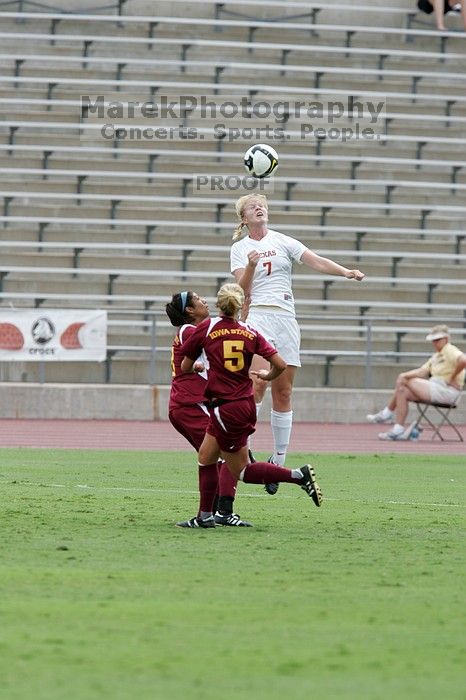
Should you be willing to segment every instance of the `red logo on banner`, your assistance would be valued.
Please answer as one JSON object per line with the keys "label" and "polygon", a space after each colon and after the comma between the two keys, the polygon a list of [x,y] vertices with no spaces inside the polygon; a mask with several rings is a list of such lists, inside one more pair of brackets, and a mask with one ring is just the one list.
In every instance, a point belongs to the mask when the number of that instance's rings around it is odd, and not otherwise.
{"label": "red logo on banner", "polygon": [[62,334],[60,338],[60,342],[63,348],[71,350],[72,349],[77,349],[82,348],[78,335],[79,330],[86,324],[83,322],[77,322],[68,326]]}
{"label": "red logo on banner", "polygon": [[20,329],[12,323],[0,323],[0,349],[9,350],[20,350],[24,345],[24,338]]}

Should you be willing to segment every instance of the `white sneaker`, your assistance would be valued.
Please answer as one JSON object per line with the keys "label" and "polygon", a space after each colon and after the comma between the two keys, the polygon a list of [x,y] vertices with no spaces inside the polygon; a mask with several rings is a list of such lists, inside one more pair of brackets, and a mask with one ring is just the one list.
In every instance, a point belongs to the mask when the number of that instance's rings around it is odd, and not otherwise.
{"label": "white sneaker", "polygon": [[385,418],[382,411],[377,412],[379,413],[372,414],[368,414],[366,417],[367,421],[371,423],[379,424],[387,422],[392,420],[393,418],[393,413],[391,413],[389,417]]}
{"label": "white sneaker", "polygon": [[405,431],[401,432],[402,433],[392,431],[380,433],[378,434],[378,438],[381,440],[393,440],[391,441],[397,440],[399,441],[407,439],[404,436]]}

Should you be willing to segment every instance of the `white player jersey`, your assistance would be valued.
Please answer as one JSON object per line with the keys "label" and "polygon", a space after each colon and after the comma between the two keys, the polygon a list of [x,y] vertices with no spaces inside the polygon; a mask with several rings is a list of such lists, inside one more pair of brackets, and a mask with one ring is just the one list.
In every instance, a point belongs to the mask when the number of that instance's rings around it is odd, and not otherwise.
{"label": "white player jersey", "polygon": [[269,228],[266,236],[259,241],[252,239],[248,236],[233,244],[231,250],[231,272],[241,268],[245,268],[248,262],[248,252],[255,250],[261,255],[254,274],[251,292],[251,307],[261,305],[278,307],[294,314],[294,301],[291,284],[292,265],[294,261],[299,262],[307,247],[297,240]]}

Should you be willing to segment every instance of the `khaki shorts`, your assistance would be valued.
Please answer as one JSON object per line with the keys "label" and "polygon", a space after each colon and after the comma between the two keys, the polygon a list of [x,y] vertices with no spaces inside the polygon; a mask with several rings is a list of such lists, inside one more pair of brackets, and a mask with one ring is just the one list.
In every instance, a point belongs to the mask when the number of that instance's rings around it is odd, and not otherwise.
{"label": "khaki shorts", "polygon": [[438,403],[442,403],[454,405],[457,401],[460,394],[460,391],[449,385],[442,379],[438,377],[431,377],[429,381],[431,398],[431,402]]}
{"label": "khaki shorts", "polygon": [[289,366],[301,367],[300,356],[300,344],[301,336],[298,324],[294,316],[290,314],[283,314],[258,310],[252,307],[247,318],[247,323],[253,328],[260,332],[271,345],[276,348],[279,354]]}

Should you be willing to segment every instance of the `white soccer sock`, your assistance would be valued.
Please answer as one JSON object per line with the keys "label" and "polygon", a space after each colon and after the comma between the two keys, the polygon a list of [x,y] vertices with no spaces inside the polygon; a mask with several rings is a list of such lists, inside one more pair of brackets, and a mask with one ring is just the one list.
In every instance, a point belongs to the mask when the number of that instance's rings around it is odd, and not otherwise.
{"label": "white soccer sock", "polygon": [[393,411],[391,411],[386,405],[380,412],[380,414],[384,420],[387,420],[393,416]]}
{"label": "white soccer sock", "polygon": [[279,412],[272,409],[271,412],[271,424],[274,441],[274,453],[272,457],[272,461],[280,466],[284,466],[291,433],[292,425],[293,411],[283,412]]}
{"label": "white soccer sock", "polygon": [[404,432],[404,426],[400,424],[396,423],[393,425],[392,432],[396,434],[400,434]]}

